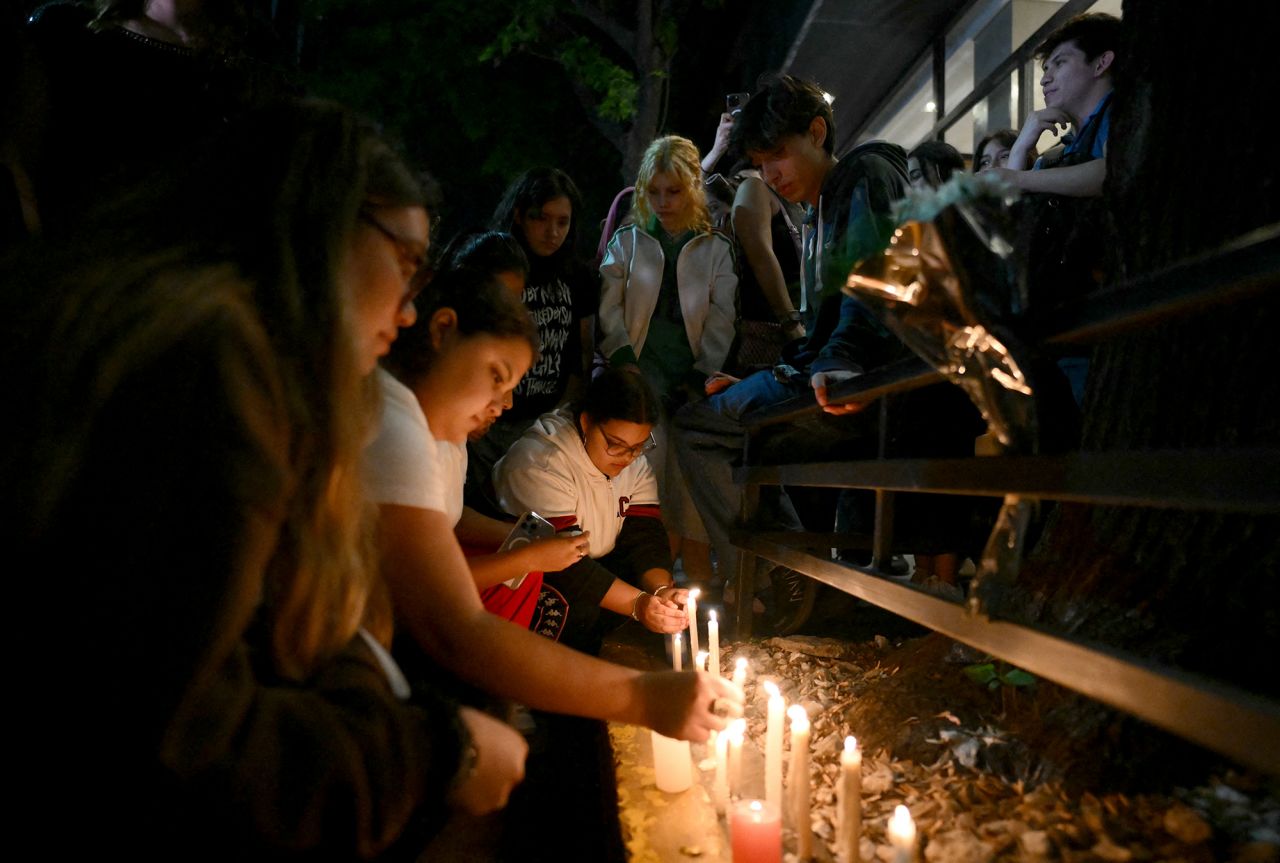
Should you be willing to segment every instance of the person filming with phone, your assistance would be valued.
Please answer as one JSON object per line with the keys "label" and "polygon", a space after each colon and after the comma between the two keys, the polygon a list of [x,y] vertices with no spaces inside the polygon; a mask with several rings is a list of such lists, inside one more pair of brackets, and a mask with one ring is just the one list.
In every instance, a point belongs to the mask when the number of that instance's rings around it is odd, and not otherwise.
{"label": "person filming with phone", "polygon": [[587,531],[592,538],[588,555],[559,572],[544,572],[541,596],[530,629],[587,653],[597,653],[604,636],[628,616],[657,633],[676,633],[689,625],[684,608],[688,591],[674,587],[669,547],[661,518],[656,479],[645,455],[655,447],[652,432],[661,410],[657,395],[639,373],[615,367],[593,379],[582,402],[543,414],[496,465],[494,483],[501,504],[511,513],[533,511],[545,517],[562,534]]}

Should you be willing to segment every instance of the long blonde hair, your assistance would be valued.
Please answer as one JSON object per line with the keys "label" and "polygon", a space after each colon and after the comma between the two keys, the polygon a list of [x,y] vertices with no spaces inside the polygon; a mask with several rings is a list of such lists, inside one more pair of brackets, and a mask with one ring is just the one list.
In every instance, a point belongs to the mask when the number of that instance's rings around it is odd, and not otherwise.
{"label": "long blonde hair", "polygon": [[643,155],[635,186],[634,207],[641,225],[647,223],[653,215],[647,196],[647,187],[656,174],[669,173],[676,177],[683,187],[689,202],[690,219],[682,228],[702,232],[710,229],[711,224],[702,177],[699,152],[694,144],[688,139],[673,135],[655,139],[648,147]]}
{"label": "long blonde hair", "polygon": [[[373,527],[376,510],[366,501],[359,460],[372,428],[373,383],[360,373],[353,350],[350,288],[338,280],[339,267],[364,207],[426,205],[423,185],[371,124],[338,105],[307,101],[275,107],[244,128],[215,158],[235,165],[237,212],[265,216],[241,219],[243,226],[230,242],[247,275],[256,282],[254,301],[281,361],[292,431],[291,451],[296,484],[274,557],[269,564],[264,613],[276,673],[301,681],[351,640],[364,618],[370,598],[378,599],[378,577]],[[233,214],[218,220],[218,231],[236,221]],[[210,194],[225,200],[228,192],[216,190]]]}

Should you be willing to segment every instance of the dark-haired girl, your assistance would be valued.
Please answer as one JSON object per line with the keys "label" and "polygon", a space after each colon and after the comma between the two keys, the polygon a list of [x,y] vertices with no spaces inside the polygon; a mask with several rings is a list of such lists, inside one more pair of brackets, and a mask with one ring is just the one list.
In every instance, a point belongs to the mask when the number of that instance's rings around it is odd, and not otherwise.
{"label": "dark-haired girl", "polygon": [[[492,585],[535,567],[531,559],[507,558],[486,569],[465,559],[455,531],[477,535],[484,523],[464,524],[461,490],[467,455],[464,446],[468,434],[509,405],[512,391],[536,355],[533,323],[517,299],[496,280],[466,268],[437,275],[419,301],[419,320],[400,335],[387,362],[397,376],[379,373],[385,408],[378,436],[366,453],[366,479],[381,513],[380,534],[383,570],[400,623],[427,657],[473,686],[536,709],[643,724],[672,736],[700,739],[725,722],[709,710],[713,697],[736,703],[742,694],[713,675],[644,674],[568,650],[488,612],[481,600],[479,584]],[[540,569],[563,570],[589,552],[589,534],[546,539],[537,553],[560,558],[542,562]]]}
{"label": "dark-haired girl", "polygon": [[493,466],[527,427],[541,414],[581,394],[590,375],[595,314],[599,295],[599,277],[577,257],[577,221],[582,205],[578,189],[566,172],[543,166],[526,171],[509,186],[493,215],[491,227],[513,235],[529,261],[529,273],[521,296],[537,327],[541,355],[515,389],[509,409],[482,437],[468,445],[472,479],[467,488],[467,503],[495,517],[501,514],[488,481]]}
{"label": "dark-haired girl", "polygon": [[592,538],[588,557],[559,572],[547,572],[538,611],[529,628],[549,637],[594,653],[608,624],[598,614],[599,607],[632,617],[656,632],[677,632],[688,623],[681,609],[688,591],[673,587],[671,559],[661,518],[656,478],[644,454],[654,448],[653,430],[662,412],[658,398],[640,374],[614,367],[593,380],[582,403],[543,414],[495,467],[495,483],[502,505],[512,514],[532,509],[550,520],[560,531],[587,531]]}

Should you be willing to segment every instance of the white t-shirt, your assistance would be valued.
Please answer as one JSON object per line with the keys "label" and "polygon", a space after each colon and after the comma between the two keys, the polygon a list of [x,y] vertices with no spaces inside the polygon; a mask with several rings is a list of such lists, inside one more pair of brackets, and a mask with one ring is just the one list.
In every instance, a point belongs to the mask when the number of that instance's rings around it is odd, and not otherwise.
{"label": "white t-shirt", "polygon": [[385,370],[379,368],[376,374],[382,397],[382,411],[376,437],[363,453],[363,473],[368,494],[375,503],[401,505],[443,512],[455,526],[461,517],[467,461],[465,445],[437,440],[432,434],[424,414],[414,394]]}

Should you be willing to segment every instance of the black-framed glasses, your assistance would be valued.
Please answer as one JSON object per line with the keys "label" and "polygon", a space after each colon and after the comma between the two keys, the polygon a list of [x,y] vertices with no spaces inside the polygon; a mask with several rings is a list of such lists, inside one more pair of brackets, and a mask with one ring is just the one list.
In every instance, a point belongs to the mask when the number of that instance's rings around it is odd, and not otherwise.
{"label": "black-framed glasses", "polygon": [[424,269],[426,262],[426,251],[419,251],[420,244],[402,236],[390,229],[366,210],[361,210],[359,214],[360,219],[383,235],[395,248],[407,283],[410,287],[406,302],[411,301],[421,288],[413,286],[420,284],[415,277]]}
{"label": "black-framed glasses", "polygon": [[610,456],[634,459],[652,450],[658,445],[651,432],[643,443],[632,446],[626,444],[625,442],[611,436],[602,427],[598,427],[606,445],[605,452]]}

